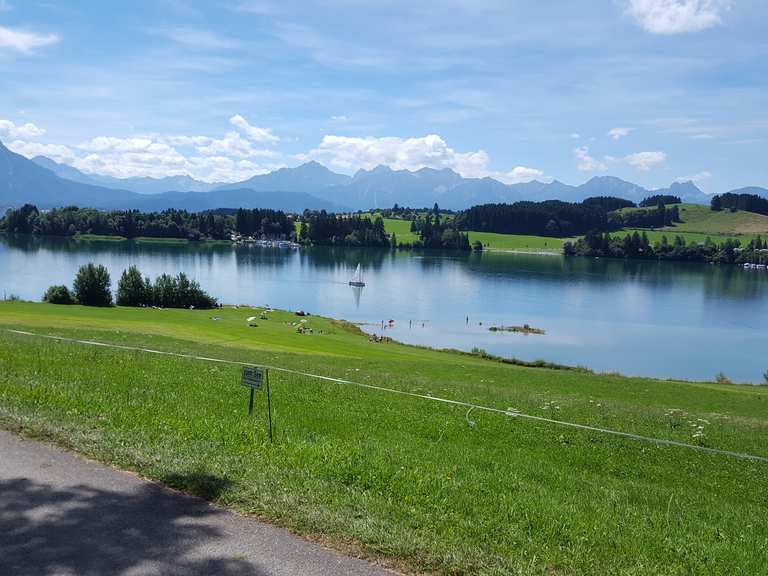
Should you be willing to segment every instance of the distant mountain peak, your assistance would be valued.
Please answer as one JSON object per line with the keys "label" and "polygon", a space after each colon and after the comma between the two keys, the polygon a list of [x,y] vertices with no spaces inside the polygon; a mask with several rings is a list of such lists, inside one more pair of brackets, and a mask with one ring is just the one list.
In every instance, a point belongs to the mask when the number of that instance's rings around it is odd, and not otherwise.
{"label": "distant mountain peak", "polygon": [[690,192],[703,193],[693,180],[687,180],[685,181],[677,181],[672,183],[669,188],[671,192],[684,190]]}

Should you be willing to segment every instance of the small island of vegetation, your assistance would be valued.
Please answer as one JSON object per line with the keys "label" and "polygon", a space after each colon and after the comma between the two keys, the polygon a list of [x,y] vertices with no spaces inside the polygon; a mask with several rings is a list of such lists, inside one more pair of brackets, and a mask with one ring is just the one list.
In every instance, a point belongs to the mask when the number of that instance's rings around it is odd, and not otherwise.
{"label": "small island of vegetation", "polygon": [[546,333],[543,329],[532,327],[528,324],[524,324],[521,326],[503,326],[505,325],[497,326],[493,326],[489,327],[489,331],[494,332],[509,332],[527,334],[543,335]]}

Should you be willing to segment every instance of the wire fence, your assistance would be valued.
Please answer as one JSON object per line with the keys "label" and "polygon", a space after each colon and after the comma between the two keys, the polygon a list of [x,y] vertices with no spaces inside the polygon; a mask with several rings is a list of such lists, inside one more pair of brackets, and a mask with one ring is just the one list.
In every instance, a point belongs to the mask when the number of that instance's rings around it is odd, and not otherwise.
{"label": "wire fence", "polygon": [[[521,412],[415,392],[295,370],[273,365],[255,364],[241,361],[159,350],[141,347],[37,333],[13,329],[3,329],[3,331],[19,335],[75,344],[179,358],[197,361],[239,366],[258,366],[269,370],[273,385],[277,384],[285,391],[293,390],[297,391],[304,386],[311,386],[316,395],[323,385],[368,391],[377,393],[407,397],[451,407],[462,410],[467,424],[473,428],[475,424],[473,417],[478,413],[486,413],[504,416],[506,418],[531,421],[549,425],[591,432],[651,444],[673,447],[746,460],[768,463],[768,457],[752,454],[692,444],[676,440],[659,438]],[[274,405],[278,416],[281,409],[279,401]],[[302,401],[306,402],[309,395],[305,394]],[[280,426],[278,417],[276,418],[278,430]],[[339,401],[343,403],[344,398],[339,396]]]}

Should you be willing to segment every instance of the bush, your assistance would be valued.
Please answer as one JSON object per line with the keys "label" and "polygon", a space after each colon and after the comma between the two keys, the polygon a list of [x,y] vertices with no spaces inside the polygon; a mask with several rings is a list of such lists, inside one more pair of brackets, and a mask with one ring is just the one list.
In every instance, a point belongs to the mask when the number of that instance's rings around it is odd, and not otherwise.
{"label": "bush", "polygon": [[483,251],[483,245],[481,241],[477,240],[473,242],[472,246],[472,250],[476,252],[480,252]]}
{"label": "bush", "polygon": [[720,384],[732,384],[732,381],[722,372],[721,372],[717,374],[716,378],[716,382]]}
{"label": "bush", "polygon": [[96,265],[90,263],[80,267],[74,281],[74,293],[79,304],[90,306],[112,306],[111,280],[109,273],[103,265]]}
{"label": "bush", "polygon": [[131,266],[126,270],[124,270],[118,283],[117,296],[117,306],[151,306],[153,301],[152,288],[149,279],[144,280],[136,266]]}
{"label": "bush", "polygon": [[53,285],[48,288],[44,294],[42,300],[45,302],[52,304],[60,304],[67,305],[74,304],[75,300],[67,286],[61,285]]}
{"label": "bush", "polygon": [[764,379],[766,384],[768,384],[768,370],[766,370],[763,375]]}

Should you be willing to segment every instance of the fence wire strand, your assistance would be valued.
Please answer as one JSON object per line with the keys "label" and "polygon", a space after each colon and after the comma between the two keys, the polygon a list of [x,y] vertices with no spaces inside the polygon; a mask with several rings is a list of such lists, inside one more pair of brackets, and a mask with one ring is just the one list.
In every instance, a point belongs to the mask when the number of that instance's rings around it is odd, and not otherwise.
{"label": "fence wire strand", "polygon": [[565,427],[604,434],[653,444],[670,446],[741,459],[768,463],[768,457],[702,446],[669,439],[662,439],[594,426],[560,420],[463,401],[444,398],[381,386],[356,382],[344,379],[321,375],[265,364],[257,364],[240,361],[158,350],[140,347],[72,338],[13,329],[3,329],[3,331],[20,335],[71,343],[174,357],[209,362],[242,366],[259,366],[273,371],[388,393],[394,394],[461,407],[468,409],[467,418],[472,410],[477,410]]}

